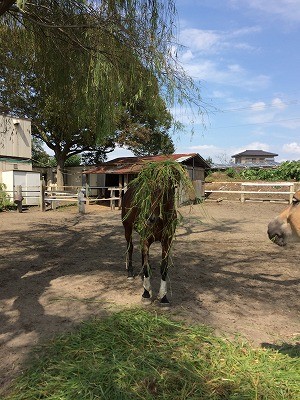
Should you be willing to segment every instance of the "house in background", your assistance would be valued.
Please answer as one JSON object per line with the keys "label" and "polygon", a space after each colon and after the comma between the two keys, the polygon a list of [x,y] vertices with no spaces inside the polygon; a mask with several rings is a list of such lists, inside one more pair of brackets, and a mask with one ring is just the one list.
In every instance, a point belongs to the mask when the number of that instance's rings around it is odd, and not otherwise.
{"label": "house in background", "polygon": [[273,153],[260,150],[246,150],[242,152],[237,154],[236,154],[231,157],[235,159],[235,164],[248,165],[268,165],[273,166],[278,164],[275,161],[274,157],[278,156],[278,154]]}
{"label": "house in background", "polygon": [[[197,153],[190,153],[188,154],[182,154],[160,155],[152,156],[130,157],[117,158],[101,164],[95,168],[84,172],[86,176],[86,182],[90,189],[90,195],[99,196],[99,191],[112,187],[119,188],[121,191],[131,180],[135,178],[146,162],[155,162],[168,160],[172,160],[181,163],[187,170],[196,190],[196,197],[204,197],[204,185],[205,173],[210,167],[206,161]],[[105,192],[104,195],[109,198],[109,193]]]}

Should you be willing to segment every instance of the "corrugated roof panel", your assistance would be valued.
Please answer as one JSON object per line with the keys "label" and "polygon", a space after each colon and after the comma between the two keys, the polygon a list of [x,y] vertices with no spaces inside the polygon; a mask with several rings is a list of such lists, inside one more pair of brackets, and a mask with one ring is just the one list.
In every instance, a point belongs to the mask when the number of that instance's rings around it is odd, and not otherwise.
{"label": "corrugated roof panel", "polygon": [[191,158],[191,156],[184,156],[174,159],[178,162],[182,162],[187,160]]}
{"label": "corrugated roof panel", "polygon": [[201,160],[201,163],[206,164],[205,160],[196,153],[190,153],[186,154],[181,154],[161,155],[151,156],[133,157],[129,157],[117,158],[104,163],[98,167],[85,172],[85,173],[90,174],[103,174],[107,173],[112,174],[127,174],[138,173],[147,162],[156,161],[174,160],[180,163],[186,161],[195,157]]}

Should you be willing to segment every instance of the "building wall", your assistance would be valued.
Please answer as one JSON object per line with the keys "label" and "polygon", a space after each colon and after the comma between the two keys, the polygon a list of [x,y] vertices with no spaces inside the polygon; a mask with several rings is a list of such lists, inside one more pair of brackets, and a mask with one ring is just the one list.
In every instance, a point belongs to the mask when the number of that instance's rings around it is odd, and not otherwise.
{"label": "building wall", "polygon": [[255,156],[251,156],[253,157],[239,157],[235,158],[235,163],[238,164],[256,163],[261,163],[265,162],[274,161],[274,157],[268,157],[262,156],[264,157]]}
{"label": "building wall", "polygon": [[2,179],[2,171],[22,170],[23,171],[32,171],[31,154],[32,149],[31,138],[31,120],[19,118],[14,118],[4,114],[0,114],[0,182]]}
{"label": "building wall", "polygon": [[15,158],[31,159],[31,121],[26,119],[14,118],[6,115],[0,114],[0,156],[17,157]]}
{"label": "building wall", "polygon": [[205,179],[205,172],[204,168],[198,167],[184,166],[187,168],[189,175],[190,179],[193,181],[204,181]]}

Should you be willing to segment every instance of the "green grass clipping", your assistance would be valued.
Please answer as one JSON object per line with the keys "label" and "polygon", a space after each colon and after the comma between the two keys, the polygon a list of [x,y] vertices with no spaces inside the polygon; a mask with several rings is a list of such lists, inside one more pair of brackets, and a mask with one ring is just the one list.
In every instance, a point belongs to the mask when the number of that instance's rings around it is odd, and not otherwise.
{"label": "green grass clipping", "polygon": [[253,349],[249,344],[240,340],[232,341],[214,336],[209,328],[200,325],[190,326],[173,320],[168,316],[140,309],[129,309],[104,318],[81,324],[75,332],[61,336],[37,350],[30,367],[14,384],[9,395],[3,400],[34,400],[38,399],[65,400],[138,400],[160,399],[165,400],[287,400],[295,400],[300,398],[299,352],[290,356],[271,349]]}

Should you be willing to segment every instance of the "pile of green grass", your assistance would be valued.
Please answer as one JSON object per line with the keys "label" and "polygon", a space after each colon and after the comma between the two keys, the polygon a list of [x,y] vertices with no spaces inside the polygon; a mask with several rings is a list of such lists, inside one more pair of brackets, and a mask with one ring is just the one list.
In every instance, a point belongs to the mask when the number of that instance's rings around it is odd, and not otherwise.
{"label": "pile of green grass", "polygon": [[[184,193],[195,198],[195,191],[193,185],[185,168],[178,162],[170,160],[155,162],[147,162],[143,167],[135,179],[128,184],[134,188],[134,194],[132,202],[132,207],[136,207],[140,210],[135,221],[135,228],[140,235],[142,239],[146,239],[153,233],[146,223],[153,210],[159,207],[160,211],[160,217],[165,221],[164,232],[164,236],[172,238],[178,225],[182,219],[181,214],[177,211],[176,218],[172,217],[172,210],[168,210],[164,205],[170,198],[170,202],[174,202],[174,208],[177,209],[180,196]],[[124,218],[125,219],[130,215],[130,210]]]}
{"label": "pile of green grass", "polygon": [[155,399],[172,400],[218,400],[224,399],[241,400],[273,400],[288,399],[295,400],[300,398],[299,358],[293,358],[270,349],[253,349],[246,343],[239,341],[233,342],[215,337],[206,326],[187,326],[181,323],[172,321],[169,317],[138,309],[122,311],[104,319],[82,324],[76,332],[58,338],[48,345],[39,350],[31,367],[15,384],[11,392],[4,400],[33,400],[37,399],[68,400],[100,399],[115,400]]}

